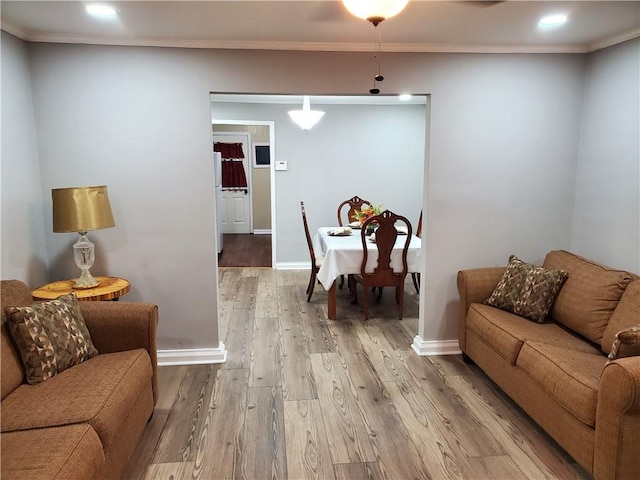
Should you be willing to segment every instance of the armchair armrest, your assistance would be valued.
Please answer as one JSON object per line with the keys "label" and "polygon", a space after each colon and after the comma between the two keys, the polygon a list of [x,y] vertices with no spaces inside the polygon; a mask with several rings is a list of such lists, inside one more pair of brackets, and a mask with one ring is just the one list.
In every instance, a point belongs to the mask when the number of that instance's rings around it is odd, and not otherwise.
{"label": "armchair armrest", "polygon": [[623,479],[640,478],[640,356],[633,356],[619,359],[609,363],[604,368],[599,382],[597,408],[593,473],[595,478],[602,479]]}
{"label": "armchair armrest", "polygon": [[457,287],[460,298],[460,314],[458,327],[459,337],[459,344],[462,351],[466,352],[466,318],[469,307],[472,303],[480,303],[490,296],[499,281],[504,273],[506,267],[489,267],[483,268],[471,269],[459,271],[457,275]]}
{"label": "armchair armrest", "polygon": [[79,302],[84,319],[94,344],[100,353],[108,353],[143,348],[147,351],[150,357],[153,371],[152,384],[153,389],[154,403],[157,402],[158,394],[157,355],[157,342],[158,307],[154,304],[126,302],[89,301]]}

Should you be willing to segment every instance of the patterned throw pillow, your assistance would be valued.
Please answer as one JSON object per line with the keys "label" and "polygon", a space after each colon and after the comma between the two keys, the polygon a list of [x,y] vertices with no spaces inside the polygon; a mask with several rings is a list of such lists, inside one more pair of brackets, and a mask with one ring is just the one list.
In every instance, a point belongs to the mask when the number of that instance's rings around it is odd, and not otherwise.
{"label": "patterned throw pillow", "polygon": [[25,371],[27,382],[33,385],[48,379],[68,368],[91,358],[98,353],[94,346],[80,310],[75,293],[61,296],[54,300],[21,307],[6,307],[5,312],[9,330],[18,348]]}
{"label": "patterned throw pillow", "polygon": [[508,311],[539,323],[543,322],[548,314],[559,291],[567,277],[567,271],[547,269],[523,262],[514,255],[511,255],[505,273],[490,296],[483,303]]}
{"label": "patterned throw pillow", "polygon": [[610,353],[608,357],[610,361],[612,361],[618,358],[623,358],[633,356],[640,356],[640,324],[636,325],[620,331],[616,333],[614,342]]}

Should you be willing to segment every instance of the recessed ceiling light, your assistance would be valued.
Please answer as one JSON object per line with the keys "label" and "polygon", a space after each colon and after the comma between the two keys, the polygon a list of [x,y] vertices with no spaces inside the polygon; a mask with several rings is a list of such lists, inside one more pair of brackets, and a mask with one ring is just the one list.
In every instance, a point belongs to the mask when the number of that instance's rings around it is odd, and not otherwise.
{"label": "recessed ceiling light", "polygon": [[94,17],[107,19],[116,17],[116,10],[112,7],[108,5],[102,4],[90,4],[86,6],[87,12]]}
{"label": "recessed ceiling light", "polygon": [[552,15],[546,16],[540,19],[538,23],[538,27],[543,28],[555,27],[563,25],[567,20],[567,16],[563,14],[556,14]]}
{"label": "recessed ceiling light", "polygon": [[400,94],[398,98],[399,98],[400,101],[407,101],[411,100],[412,96],[411,94]]}

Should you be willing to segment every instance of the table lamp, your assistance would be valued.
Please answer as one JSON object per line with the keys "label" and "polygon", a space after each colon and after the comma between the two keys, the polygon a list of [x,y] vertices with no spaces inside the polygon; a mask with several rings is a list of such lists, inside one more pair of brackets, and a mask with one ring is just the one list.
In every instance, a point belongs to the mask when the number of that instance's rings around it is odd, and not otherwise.
{"label": "table lamp", "polygon": [[91,288],[100,284],[91,274],[89,270],[93,265],[95,258],[94,244],[87,237],[87,232],[115,226],[106,186],[90,186],[52,189],[53,211],[53,231],[57,233],[77,232],[80,237],[73,247],[75,264],[81,269],[81,274],[72,287],[76,288]]}

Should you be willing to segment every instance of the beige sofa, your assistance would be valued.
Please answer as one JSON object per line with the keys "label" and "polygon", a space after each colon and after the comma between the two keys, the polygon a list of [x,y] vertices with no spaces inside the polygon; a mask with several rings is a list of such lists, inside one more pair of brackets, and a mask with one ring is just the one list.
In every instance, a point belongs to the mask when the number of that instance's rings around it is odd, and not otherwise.
{"label": "beige sofa", "polygon": [[2,322],[1,347],[1,473],[3,479],[31,480],[114,479],[120,478],[152,413],[157,399],[156,336],[158,311],[154,304],[115,302],[80,302],[81,311],[93,342],[99,353],[91,359],[67,369],[41,383],[27,385],[20,357],[5,324],[5,306],[27,306],[33,303],[29,288],[18,280],[1,281]]}
{"label": "beige sofa", "polygon": [[506,393],[518,404],[581,465],[597,479],[640,479],[640,355],[608,361],[607,357],[618,331],[640,323],[640,279],[635,275],[606,267],[565,251],[551,251],[546,257],[542,267],[565,270],[569,275],[553,304],[548,321],[536,323],[503,310],[483,304],[503,275],[504,267],[459,271],[457,281],[461,304],[461,316],[459,326],[459,343],[466,360],[472,360]]}

